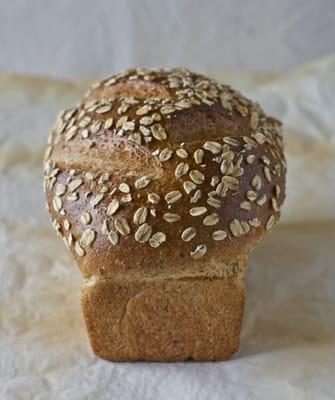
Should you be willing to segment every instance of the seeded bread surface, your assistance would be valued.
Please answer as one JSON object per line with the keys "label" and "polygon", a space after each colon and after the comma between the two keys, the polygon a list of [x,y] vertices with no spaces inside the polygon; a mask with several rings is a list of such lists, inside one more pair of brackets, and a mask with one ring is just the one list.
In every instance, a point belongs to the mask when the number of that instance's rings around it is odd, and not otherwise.
{"label": "seeded bread surface", "polygon": [[[82,301],[85,319],[94,352],[103,358],[123,360],[222,359],[226,358],[237,348],[240,326],[243,309],[244,288],[243,279],[248,253],[276,223],[285,197],[285,163],[280,122],[266,115],[260,107],[229,87],[184,69],[161,70],[133,69],[96,83],[77,106],[60,113],[51,134],[45,158],[44,183],[47,205],[54,227],[74,256],[84,278]],[[219,347],[209,341],[207,352],[203,333],[190,329],[189,335],[173,328],[170,336],[183,350],[177,357],[173,352],[159,349],[173,348],[164,335],[165,323],[177,327],[186,316],[183,306],[186,302],[191,310],[198,290],[207,299],[208,339],[217,340],[211,327],[219,321],[226,333]],[[153,351],[141,353],[133,343],[141,343],[139,336],[147,336],[151,324],[145,324],[137,331],[117,318],[120,313],[134,320],[142,314],[142,320],[154,321],[156,337],[144,345]],[[147,293],[153,293],[157,307],[132,307],[132,312],[127,311],[134,298],[140,298],[140,292],[148,302]],[[198,356],[191,342],[200,344],[204,350]],[[211,290],[219,290],[220,284],[226,296],[212,295]],[[229,325],[232,312],[240,322]],[[162,313],[164,303],[172,311]],[[207,308],[202,307],[199,313],[203,318]],[[222,310],[216,317],[213,309]]]}

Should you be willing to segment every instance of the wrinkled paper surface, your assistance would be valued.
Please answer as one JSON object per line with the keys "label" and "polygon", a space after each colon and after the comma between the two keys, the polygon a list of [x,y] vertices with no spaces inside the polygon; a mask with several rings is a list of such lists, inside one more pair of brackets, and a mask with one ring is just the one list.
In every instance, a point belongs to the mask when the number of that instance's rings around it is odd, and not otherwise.
{"label": "wrinkled paper surface", "polygon": [[84,92],[86,85],[35,78],[0,77],[0,399],[7,399],[229,399],[335,399],[335,152],[335,57],[329,57],[296,71],[284,74],[213,74],[260,102],[266,111],[284,121],[288,174],[288,196],[281,223],[251,255],[247,275],[247,300],[240,349],[230,361],[217,363],[112,363],[95,358],[89,346],[80,309],[79,296],[81,276],[62,241],[55,235],[45,209],[42,188],[42,159],[48,133],[59,110],[76,103]]}

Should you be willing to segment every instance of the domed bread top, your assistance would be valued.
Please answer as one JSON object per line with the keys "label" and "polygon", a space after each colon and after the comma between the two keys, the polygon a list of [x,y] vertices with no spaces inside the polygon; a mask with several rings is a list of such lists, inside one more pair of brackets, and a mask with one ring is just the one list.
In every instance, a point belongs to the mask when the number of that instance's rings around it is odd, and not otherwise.
{"label": "domed bread top", "polygon": [[265,115],[261,108],[227,86],[184,69],[158,70],[132,69],[94,84],[82,102],[75,107],[60,113],[51,134],[45,157],[45,189],[48,207],[55,228],[75,256],[84,276],[132,270],[179,272],[183,270],[209,270],[220,264],[224,274],[235,273],[224,269],[225,265],[236,260],[236,265],[277,221],[284,198],[286,165],[284,158],[280,122]]}

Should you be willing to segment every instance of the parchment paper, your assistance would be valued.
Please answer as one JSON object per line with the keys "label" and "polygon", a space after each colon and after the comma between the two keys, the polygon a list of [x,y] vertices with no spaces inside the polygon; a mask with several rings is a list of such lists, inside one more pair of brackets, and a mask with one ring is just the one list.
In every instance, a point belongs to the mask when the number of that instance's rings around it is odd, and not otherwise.
{"label": "parchment paper", "polygon": [[247,301],[240,350],[230,361],[218,363],[111,363],[95,358],[89,346],[81,314],[79,299],[81,276],[64,245],[54,233],[44,207],[42,188],[42,157],[48,132],[59,110],[76,103],[83,93],[86,85],[54,81],[40,78],[0,77],[0,399],[268,399],[335,399],[335,214],[335,57],[330,57],[298,70],[283,75],[263,74],[215,74],[260,102],[267,111],[284,121],[288,166],[288,196],[281,224],[251,255],[247,277]]}

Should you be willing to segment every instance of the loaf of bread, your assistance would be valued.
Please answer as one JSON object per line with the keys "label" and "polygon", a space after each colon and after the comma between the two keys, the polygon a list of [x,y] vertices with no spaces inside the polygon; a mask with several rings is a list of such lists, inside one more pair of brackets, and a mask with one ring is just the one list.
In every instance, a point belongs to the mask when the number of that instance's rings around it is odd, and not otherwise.
{"label": "loaf of bread", "polygon": [[91,345],[97,356],[109,360],[144,360],[173,361],[189,359],[198,360],[224,360],[238,349],[245,295],[244,280],[248,253],[272,228],[279,217],[285,194],[285,163],[280,122],[265,115],[260,107],[229,87],[184,69],[132,69],[95,83],[78,105],[60,113],[51,134],[45,157],[44,184],[48,209],[54,227],[72,253],[83,276],[81,303]]}

